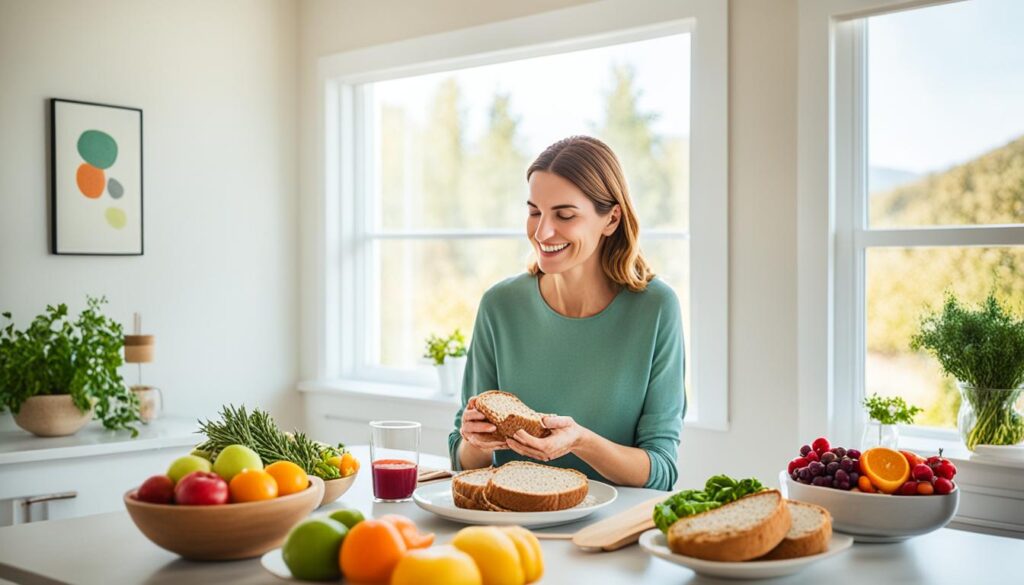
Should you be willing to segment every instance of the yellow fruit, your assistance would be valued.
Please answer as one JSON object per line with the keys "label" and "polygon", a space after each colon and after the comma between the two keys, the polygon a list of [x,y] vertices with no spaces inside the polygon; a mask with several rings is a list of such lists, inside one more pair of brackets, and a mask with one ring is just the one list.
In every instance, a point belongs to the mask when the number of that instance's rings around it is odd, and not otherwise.
{"label": "yellow fruit", "polygon": [[443,545],[435,547],[413,550],[402,557],[391,576],[390,585],[482,585],[482,577],[479,569],[471,556],[451,545]]}
{"label": "yellow fruit", "polygon": [[451,544],[471,556],[482,574],[482,585],[524,585],[525,579],[522,562],[516,545],[512,538],[497,527],[489,526],[472,526],[460,530],[453,539]]}
{"label": "yellow fruit", "polygon": [[526,583],[532,583],[540,579],[544,570],[541,546],[536,536],[530,531],[520,526],[504,526],[499,529],[510,537],[511,537],[519,553]]}
{"label": "yellow fruit", "polygon": [[359,463],[358,461],[351,452],[345,452],[341,457],[338,466],[342,476],[345,477],[349,476],[357,472],[359,468]]}

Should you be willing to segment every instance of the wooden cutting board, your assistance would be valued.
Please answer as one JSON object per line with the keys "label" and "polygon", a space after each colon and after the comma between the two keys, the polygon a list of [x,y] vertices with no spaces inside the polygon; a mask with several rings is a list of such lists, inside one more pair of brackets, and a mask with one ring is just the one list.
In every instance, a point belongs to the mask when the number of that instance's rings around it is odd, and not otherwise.
{"label": "wooden cutting board", "polygon": [[575,533],[572,538],[572,542],[581,548],[613,551],[638,541],[640,535],[644,532],[655,527],[652,517],[654,506],[671,495],[667,493],[636,505],[624,511],[586,527]]}

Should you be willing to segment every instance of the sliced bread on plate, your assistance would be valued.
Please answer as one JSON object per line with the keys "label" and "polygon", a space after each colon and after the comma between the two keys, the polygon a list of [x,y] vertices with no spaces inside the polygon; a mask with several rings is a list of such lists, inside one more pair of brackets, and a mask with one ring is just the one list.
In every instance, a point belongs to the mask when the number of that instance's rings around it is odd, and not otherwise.
{"label": "sliced bread on plate", "polygon": [[464,471],[454,476],[451,483],[454,501],[457,507],[471,509],[484,510],[488,509],[482,497],[484,490],[494,471],[493,466],[488,468],[476,469]]}
{"label": "sliced bread on plate", "polygon": [[785,537],[791,526],[790,512],[779,490],[767,490],[743,497],[738,500],[709,511],[679,519],[670,527],[667,537],[669,548],[675,553],[700,559],[716,561],[744,561],[761,557],[776,547]]}
{"label": "sliced bread on plate", "polygon": [[496,431],[487,435],[490,441],[503,441],[512,436],[521,429],[534,436],[543,438],[550,435],[550,430],[543,427],[542,419],[545,415],[537,412],[525,405],[516,395],[504,391],[490,390],[477,395],[475,402],[475,408],[479,411],[493,424],[497,427]]}
{"label": "sliced bread on plate", "polygon": [[571,508],[582,502],[587,495],[589,488],[588,478],[579,471],[520,461],[515,461],[504,464],[496,469],[484,489],[485,500],[494,508],[499,508],[510,511],[531,512],[561,510]]}
{"label": "sliced bread on plate", "polygon": [[782,541],[760,560],[778,560],[802,557],[827,552],[832,533],[830,514],[825,508],[812,504],[789,500],[785,500],[792,520],[790,529]]}

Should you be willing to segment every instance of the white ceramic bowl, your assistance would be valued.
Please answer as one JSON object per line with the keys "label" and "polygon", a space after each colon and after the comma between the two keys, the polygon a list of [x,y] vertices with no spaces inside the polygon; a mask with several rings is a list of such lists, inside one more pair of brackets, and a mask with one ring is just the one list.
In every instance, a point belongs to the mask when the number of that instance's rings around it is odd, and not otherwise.
{"label": "white ceramic bowl", "polygon": [[779,478],[783,494],[789,499],[816,504],[828,509],[832,517],[833,528],[837,531],[853,535],[857,542],[893,542],[928,533],[943,527],[955,516],[961,494],[958,487],[946,495],[914,496],[901,496],[844,491],[835,489],[804,484],[794,481],[785,471],[781,471]]}

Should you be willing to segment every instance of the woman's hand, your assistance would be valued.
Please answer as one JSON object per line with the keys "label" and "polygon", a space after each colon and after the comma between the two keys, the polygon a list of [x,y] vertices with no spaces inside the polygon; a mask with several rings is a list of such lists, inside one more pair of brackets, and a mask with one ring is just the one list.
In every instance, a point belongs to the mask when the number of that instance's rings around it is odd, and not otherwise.
{"label": "woman's hand", "polygon": [[461,422],[460,433],[464,441],[475,448],[486,453],[508,448],[505,441],[494,441],[486,434],[496,431],[496,426],[487,421],[486,417],[479,411],[475,409],[476,397],[471,397],[463,411]]}
{"label": "woman's hand", "polygon": [[573,417],[565,416],[547,416],[542,419],[544,427],[550,429],[551,433],[548,437],[542,438],[535,437],[524,430],[517,431],[507,442],[508,447],[518,454],[542,461],[548,461],[556,459],[577,449],[583,440],[585,435],[586,429],[574,421]]}

